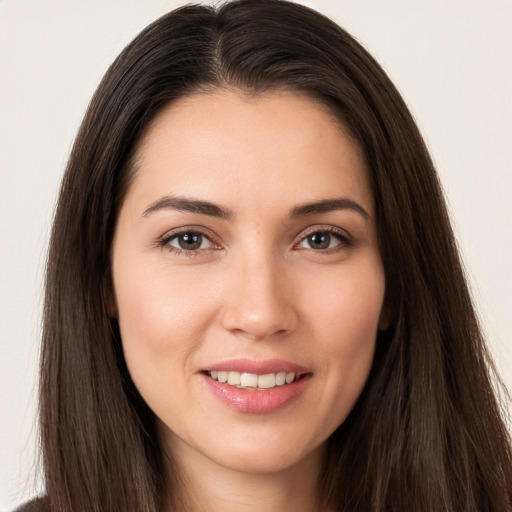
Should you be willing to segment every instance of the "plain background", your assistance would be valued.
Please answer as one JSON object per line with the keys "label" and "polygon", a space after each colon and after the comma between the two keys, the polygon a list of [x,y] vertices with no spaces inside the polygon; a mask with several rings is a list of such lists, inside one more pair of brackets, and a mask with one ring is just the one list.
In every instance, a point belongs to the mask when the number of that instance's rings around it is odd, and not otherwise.
{"label": "plain background", "polygon": [[[0,511],[6,511],[35,494],[40,483],[36,470],[36,422],[37,356],[39,345],[42,287],[47,241],[59,182],[78,126],[97,84],[117,53],[148,23],[183,2],[156,0],[0,0],[0,327]],[[438,0],[418,2],[407,0],[318,0],[304,3],[332,17],[363,43],[383,65],[410,105],[438,166],[472,290],[490,346],[507,385],[512,389],[512,228],[512,0]]]}

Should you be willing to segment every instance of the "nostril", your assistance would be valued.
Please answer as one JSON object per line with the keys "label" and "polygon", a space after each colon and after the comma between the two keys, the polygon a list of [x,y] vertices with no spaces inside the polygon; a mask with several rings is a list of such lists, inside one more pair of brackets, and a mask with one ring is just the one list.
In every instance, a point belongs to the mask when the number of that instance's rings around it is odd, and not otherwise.
{"label": "nostril", "polygon": [[257,340],[274,336],[281,337],[294,330],[298,323],[298,315],[293,302],[287,294],[288,288],[283,284],[278,290],[276,282],[265,278],[264,285],[260,282],[251,286],[245,278],[243,286],[239,283],[234,287],[230,289],[229,299],[221,312],[221,321],[224,328],[237,336],[244,336],[250,339]]}

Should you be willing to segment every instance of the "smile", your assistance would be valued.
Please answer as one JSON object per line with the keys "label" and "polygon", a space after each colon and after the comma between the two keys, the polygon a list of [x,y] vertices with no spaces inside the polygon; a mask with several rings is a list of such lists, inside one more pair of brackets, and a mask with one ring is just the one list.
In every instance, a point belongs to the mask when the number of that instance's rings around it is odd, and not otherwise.
{"label": "smile", "polygon": [[216,399],[231,408],[244,413],[262,414],[275,412],[299,400],[301,396],[310,385],[313,375],[309,369],[282,359],[274,359],[259,361],[244,359],[237,359],[217,363],[201,371],[206,386]]}
{"label": "smile", "polygon": [[277,386],[282,386],[293,383],[298,378],[296,372],[285,372],[271,373],[259,375],[252,373],[232,371],[218,371],[215,370],[207,372],[210,378],[221,383],[227,383],[228,385],[243,389],[258,389],[262,390],[267,389],[271,389]]}

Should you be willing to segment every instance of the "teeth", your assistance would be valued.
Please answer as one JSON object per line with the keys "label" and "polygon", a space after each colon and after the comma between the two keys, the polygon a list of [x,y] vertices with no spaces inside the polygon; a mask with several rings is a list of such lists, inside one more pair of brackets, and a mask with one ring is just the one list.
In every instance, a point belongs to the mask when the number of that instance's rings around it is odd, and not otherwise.
{"label": "teeth", "polygon": [[245,388],[246,387],[257,388],[258,386],[258,376],[254,374],[244,373],[243,374],[242,372],[240,385]]}
{"label": "teeth", "polygon": [[[275,377],[275,382],[277,386],[281,386],[285,384],[286,380],[286,373],[284,372],[279,372],[281,373],[277,373]],[[289,375],[293,375],[295,374],[291,374]]]}
{"label": "teeth", "polygon": [[211,378],[220,382],[235,386],[241,388],[246,388],[269,389],[287,384],[291,384],[296,379],[296,374],[293,372],[288,373],[284,372],[260,375],[247,373],[243,373],[231,371],[211,371],[209,374]]}
{"label": "teeth", "polygon": [[233,385],[240,385],[241,383],[241,374],[238,372],[228,372],[228,381],[227,379],[228,384]]}
{"label": "teeth", "polygon": [[265,374],[267,375],[262,375],[258,377],[258,387],[264,389],[268,389],[272,388],[276,386],[276,375],[274,374]]}

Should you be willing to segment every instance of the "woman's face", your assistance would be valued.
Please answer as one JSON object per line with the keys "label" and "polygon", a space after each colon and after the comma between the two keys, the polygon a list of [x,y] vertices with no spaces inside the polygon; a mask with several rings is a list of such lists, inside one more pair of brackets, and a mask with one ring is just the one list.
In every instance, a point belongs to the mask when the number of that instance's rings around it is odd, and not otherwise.
{"label": "woman's face", "polygon": [[271,472],[320,460],[325,440],[345,419],[360,394],[370,370],[386,287],[377,238],[374,204],[367,167],[359,147],[325,108],[305,97],[280,91],[252,98],[226,90],[188,96],[165,109],[152,124],[139,148],[133,181],[120,211],[113,246],[113,276],[116,305],[126,362],[135,386],[157,417],[165,445],[178,460],[254,472]]}

